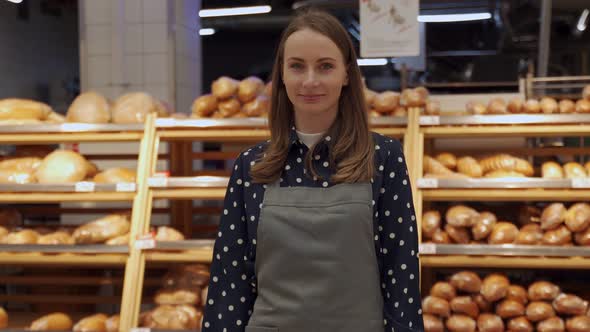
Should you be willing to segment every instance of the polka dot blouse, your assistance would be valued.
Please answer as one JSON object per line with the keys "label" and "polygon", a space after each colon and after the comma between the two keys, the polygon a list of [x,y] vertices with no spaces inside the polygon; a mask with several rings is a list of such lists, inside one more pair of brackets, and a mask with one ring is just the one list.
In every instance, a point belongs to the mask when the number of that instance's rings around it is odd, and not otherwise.
{"label": "polka dot blouse", "polygon": [[[374,242],[378,258],[376,263],[379,267],[383,299],[384,331],[398,332],[407,331],[423,331],[421,300],[419,290],[419,261],[416,219],[413,206],[409,178],[400,142],[374,133],[376,174],[372,181],[373,195]],[[265,147],[266,141],[241,153],[235,163],[228,186],[213,255],[208,296],[206,302],[202,330],[206,332],[231,332],[244,331],[250,317],[257,294],[254,268],[258,219],[266,185],[252,183],[249,171]],[[292,130],[290,136],[290,151],[280,180],[281,186],[328,187],[334,185],[327,180],[313,179],[303,166],[308,147],[298,139],[296,132]],[[329,179],[333,169],[328,160],[328,154],[331,138],[327,135],[317,146],[313,158],[314,166],[323,179]]]}

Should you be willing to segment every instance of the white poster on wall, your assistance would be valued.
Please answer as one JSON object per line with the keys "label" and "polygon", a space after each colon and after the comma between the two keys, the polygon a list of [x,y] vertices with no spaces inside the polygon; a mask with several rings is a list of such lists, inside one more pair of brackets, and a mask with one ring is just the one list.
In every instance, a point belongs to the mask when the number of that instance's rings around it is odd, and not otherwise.
{"label": "white poster on wall", "polygon": [[362,58],[379,57],[410,56],[416,56],[420,54],[420,39],[418,18],[419,10],[419,0],[360,0],[361,50],[361,54]]}

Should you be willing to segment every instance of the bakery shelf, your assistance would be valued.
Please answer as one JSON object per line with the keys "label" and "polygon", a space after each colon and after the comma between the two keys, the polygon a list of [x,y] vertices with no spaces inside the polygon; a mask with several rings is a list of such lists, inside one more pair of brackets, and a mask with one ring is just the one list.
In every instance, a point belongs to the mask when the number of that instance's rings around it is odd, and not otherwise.
{"label": "bakery shelf", "polygon": [[211,250],[214,244],[214,240],[210,239],[191,239],[193,240],[171,241],[157,241],[155,246],[152,250],[165,251],[191,250]]}
{"label": "bakery shelf", "polygon": [[136,183],[126,183],[108,184],[89,182],[83,182],[56,184],[40,184],[36,183],[24,184],[0,184],[0,192],[4,193],[7,192],[25,192],[29,193],[40,192],[59,192],[63,193],[74,192],[78,193],[83,192],[130,192],[132,193],[136,191]]}
{"label": "bakery shelf", "polygon": [[16,125],[0,125],[0,143],[5,144],[30,144],[54,142],[54,143],[77,142],[108,142],[131,141],[140,141],[143,136],[144,124],[95,124],[73,123],[65,123],[63,124]]}
{"label": "bakery shelf", "polygon": [[586,201],[590,196],[590,189],[421,189],[422,198],[426,201]]}
{"label": "bakery shelf", "polygon": [[420,116],[420,126],[472,126],[495,125],[514,125],[565,124],[575,124],[590,123],[590,114],[508,114],[504,115],[453,115],[431,116]]}
{"label": "bakery shelf", "polygon": [[477,136],[482,137],[529,137],[542,136],[546,137],[553,136],[590,136],[590,124],[557,124],[553,125],[522,125],[500,126],[496,125],[488,126],[437,126],[420,128],[426,138],[461,138],[465,137],[472,138]]}
{"label": "bakery shelf", "polygon": [[186,250],[181,252],[166,252],[146,251],[145,253],[146,261],[150,262],[167,263],[208,263],[212,262],[213,252],[212,248],[208,247],[207,248]]}
{"label": "bakery shelf", "polygon": [[129,251],[127,245],[96,245],[92,244],[86,245],[65,245],[21,244],[0,244],[0,252],[22,252],[59,253],[86,254],[127,254]]}
{"label": "bakery shelf", "polygon": [[422,243],[419,247],[420,254],[423,258],[427,256],[450,255],[464,255],[467,253],[471,256],[485,256],[489,255],[498,256],[522,256],[565,257],[583,257],[590,258],[590,247],[576,246],[553,246],[531,245],[499,244],[500,245],[477,244],[469,244],[465,245],[457,244],[446,244]]}
{"label": "bakery shelf", "polygon": [[42,265],[79,266],[89,266],[93,267],[98,266],[124,266],[129,255],[123,254],[45,254],[32,252],[22,253],[10,253],[2,252],[0,255],[0,265],[9,265],[18,266],[31,265],[35,266]]}
{"label": "bakery shelf", "polygon": [[219,200],[224,198],[229,179],[228,177],[208,176],[198,176],[196,177],[152,177],[148,179],[148,184],[153,190],[154,198],[185,199],[204,199]]}
{"label": "bakery shelf", "polygon": [[135,193],[129,192],[74,192],[69,193],[55,192],[16,193],[12,192],[0,192],[0,202],[9,203],[33,203],[66,202],[110,202],[131,201],[134,199]]}
{"label": "bakery shelf", "polygon": [[536,188],[559,189],[590,189],[590,179],[583,178],[581,179],[555,179],[533,178],[509,178],[455,179],[444,179],[422,178],[417,181],[418,188],[425,189],[434,189],[438,188],[445,189],[517,189]]}
{"label": "bakery shelf", "polygon": [[425,255],[420,257],[421,266],[429,268],[516,268],[521,269],[526,268],[549,269],[590,269],[590,258],[574,257],[561,258],[551,257],[513,257],[491,256],[469,256],[465,255],[447,256],[429,256]]}

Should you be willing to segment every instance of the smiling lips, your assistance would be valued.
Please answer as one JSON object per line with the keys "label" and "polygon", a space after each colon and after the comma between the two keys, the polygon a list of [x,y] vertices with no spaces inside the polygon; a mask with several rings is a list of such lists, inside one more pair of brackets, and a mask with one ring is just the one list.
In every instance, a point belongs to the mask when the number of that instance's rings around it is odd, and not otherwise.
{"label": "smiling lips", "polygon": [[319,94],[302,94],[298,96],[301,98],[302,98],[305,103],[316,103],[320,101],[320,99],[325,95]]}

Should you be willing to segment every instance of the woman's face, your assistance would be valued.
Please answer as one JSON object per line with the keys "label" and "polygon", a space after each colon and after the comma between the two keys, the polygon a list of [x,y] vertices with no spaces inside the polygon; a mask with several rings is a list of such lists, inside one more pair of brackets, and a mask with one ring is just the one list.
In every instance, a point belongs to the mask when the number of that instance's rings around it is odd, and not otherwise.
{"label": "woman's face", "polygon": [[295,112],[301,115],[335,115],[338,110],[338,103],[342,87],[348,84],[347,70],[340,50],[332,40],[325,36],[309,29],[303,29],[292,34],[286,39],[283,58],[282,78],[289,98],[294,106]]}

